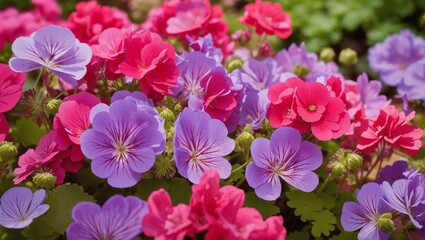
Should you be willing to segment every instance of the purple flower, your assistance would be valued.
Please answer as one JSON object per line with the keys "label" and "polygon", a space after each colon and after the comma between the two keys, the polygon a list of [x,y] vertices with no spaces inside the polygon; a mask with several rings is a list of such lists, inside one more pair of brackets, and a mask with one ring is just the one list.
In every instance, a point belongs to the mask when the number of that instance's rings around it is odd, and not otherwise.
{"label": "purple flower", "polygon": [[405,114],[408,115],[413,111],[410,107],[409,104],[409,99],[407,94],[403,94],[401,98],[402,100],[402,109]]}
{"label": "purple flower", "polygon": [[341,219],[341,223],[345,231],[352,232],[361,229],[358,235],[358,240],[384,240],[389,239],[390,233],[384,233],[378,226],[378,222],[382,214],[391,212],[392,209],[382,200],[383,192],[378,183],[367,183],[358,191],[357,196],[358,203],[352,202],[347,202],[343,205]]}
{"label": "purple flower", "polygon": [[225,125],[221,121],[211,118],[207,113],[186,108],[178,118],[175,123],[175,131],[173,140],[174,146],[175,161],[178,171],[183,177],[187,178],[194,183],[198,183],[204,172],[210,169],[216,170],[219,174],[220,178],[226,178],[230,176],[231,166],[228,160],[222,157],[229,154],[233,151],[235,144],[233,140],[227,137],[228,132]]}
{"label": "purple flower", "polygon": [[239,117],[239,125],[251,124],[252,129],[257,130],[260,126],[265,118],[270,102],[267,96],[268,90],[263,90],[259,92],[253,91],[247,91],[244,99],[242,104],[242,108]]}
{"label": "purple flower", "polygon": [[80,43],[69,29],[58,26],[52,25],[40,29],[28,37],[18,37],[13,43],[12,50],[16,57],[11,58],[9,62],[11,69],[18,72],[28,72],[43,67],[48,69],[63,80],[74,86],[77,86],[77,81],[81,79],[86,73],[86,66],[90,61],[92,56],[92,52],[89,46],[84,43]]}
{"label": "purple flower", "polygon": [[381,109],[387,106],[391,103],[391,100],[387,100],[386,95],[379,95],[382,87],[381,82],[374,80],[369,81],[368,76],[364,73],[358,76],[357,81],[358,91],[359,89],[360,100],[367,116],[370,117],[374,117],[378,116]]}
{"label": "purple flower", "polygon": [[425,40],[414,36],[409,30],[404,30],[396,34],[390,36],[383,42],[377,44],[369,50],[369,63],[372,69],[380,74],[380,76],[383,82],[391,86],[396,86],[405,81],[406,73],[408,73],[413,64],[419,60],[425,58]]}
{"label": "purple flower", "polygon": [[398,93],[401,95],[406,95],[410,99],[420,99],[425,100],[425,57],[420,61],[416,62],[410,65],[404,74],[403,80],[397,87]]}
{"label": "purple flower", "polygon": [[279,81],[279,78],[281,74],[281,68],[277,66],[277,64],[275,60],[271,58],[267,58],[263,60],[250,59],[245,62],[241,70],[242,76],[242,80],[246,85],[248,90],[259,91],[264,89],[268,89],[271,85]]}
{"label": "purple flower", "polygon": [[127,197],[124,197],[120,195],[114,195],[106,201],[102,207],[92,202],[83,202],[78,204],[73,208],[72,215],[74,222],[70,224],[67,230],[67,239],[72,240],[86,240],[105,239],[112,240],[133,239],[142,232],[142,219],[148,211],[146,202],[136,197],[131,196]]}
{"label": "purple flower", "polygon": [[387,183],[392,184],[394,182],[399,179],[406,179],[405,172],[409,170],[407,161],[403,160],[399,160],[395,162],[394,161],[393,165],[382,168],[379,174],[379,178],[376,179],[375,182],[380,184],[384,182],[389,182]]}
{"label": "purple flower", "polygon": [[109,184],[114,187],[121,188],[134,186],[139,180],[142,173],[146,172],[153,166],[156,156],[162,152],[164,148],[164,132],[163,127],[154,114],[155,110],[145,110],[151,106],[140,104],[144,101],[137,101],[132,97],[126,97],[125,99],[117,100],[111,103],[110,107],[104,104],[99,104],[92,109],[91,116],[92,128],[85,131],[81,137],[81,145],[82,151],[86,157],[92,159],[91,168],[94,174],[101,178],[107,178]]}
{"label": "purple flower", "polygon": [[384,201],[390,206],[396,210],[409,216],[413,224],[418,228],[422,228],[425,223],[425,204],[425,175],[421,174],[413,177],[412,179],[401,179],[397,180],[391,184],[387,182],[382,182],[382,187],[385,197]]}
{"label": "purple flower", "polygon": [[254,188],[258,197],[267,200],[275,200],[281,195],[281,187],[280,178],[292,186],[306,192],[311,192],[316,188],[319,182],[318,177],[313,171],[322,165],[323,157],[319,147],[312,143],[307,141],[302,141],[299,131],[290,127],[283,127],[274,131],[270,140],[263,138],[259,138],[255,139],[251,146],[252,162],[248,164],[246,171],[246,178],[249,185]]}
{"label": "purple flower", "polygon": [[214,59],[219,64],[222,62],[223,56],[222,52],[220,48],[215,47],[212,39],[212,35],[209,33],[203,37],[199,37],[196,41],[191,38],[191,37],[187,35],[186,38],[189,43],[189,47],[190,47],[192,51],[198,51],[203,53],[208,57]]}
{"label": "purple flower", "polygon": [[29,188],[23,187],[13,187],[6,191],[1,198],[0,207],[0,225],[9,228],[20,229],[26,227],[32,223],[33,219],[38,217],[45,213],[49,209],[49,205],[43,203],[46,196],[46,192],[42,189],[37,191],[33,194]]}
{"label": "purple flower", "polygon": [[316,54],[308,52],[306,48],[304,43],[301,43],[299,47],[295,44],[291,45],[288,50],[284,49],[278,52],[275,58],[278,64],[282,69],[283,72],[290,72],[294,73],[299,77],[309,82],[314,82],[320,77],[324,77],[327,79],[329,75],[333,73],[337,73],[335,68],[335,64],[331,63],[327,64],[322,61],[319,61]]}

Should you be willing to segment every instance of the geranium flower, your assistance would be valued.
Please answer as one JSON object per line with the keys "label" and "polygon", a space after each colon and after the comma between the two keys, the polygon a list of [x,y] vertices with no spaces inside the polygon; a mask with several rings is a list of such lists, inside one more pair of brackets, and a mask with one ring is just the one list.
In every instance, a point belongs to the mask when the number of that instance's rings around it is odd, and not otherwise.
{"label": "geranium flower", "polygon": [[142,231],[142,220],[148,211],[146,202],[136,197],[132,196],[124,197],[120,195],[114,195],[105,202],[101,208],[97,203],[87,202],[81,202],[74,206],[72,213],[73,222],[68,227],[66,235],[67,239],[74,240],[81,240],[104,239],[115,240],[132,239],[138,236]]}
{"label": "geranium flower", "polygon": [[14,174],[17,174],[18,176],[14,178],[13,183],[18,184],[27,179],[32,173],[36,171],[41,173],[46,172],[53,174],[56,178],[55,186],[63,183],[65,175],[65,171],[61,165],[62,161],[70,155],[69,151],[59,149],[58,144],[54,141],[56,133],[55,131],[51,131],[43,136],[35,149],[28,149],[24,154],[19,157],[18,164],[19,167],[14,170]]}
{"label": "geranium flower", "polygon": [[21,73],[17,73],[11,70],[8,65],[4,64],[0,64],[0,73],[1,71],[0,80],[0,113],[6,112],[11,110],[15,106],[19,100],[22,94],[22,87],[25,82],[25,78],[26,78],[25,74]]}
{"label": "geranium flower", "polygon": [[0,142],[5,140],[7,136],[7,135],[9,132],[9,125],[7,121],[7,120],[1,112],[0,114]]}
{"label": "geranium flower", "polygon": [[239,117],[239,124],[243,126],[249,123],[254,130],[258,129],[264,120],[270,103],[267,96],[268,90],[263,90],[259,92],[253,91],[247,91],[244,99],[242,104],[242,108]]}
{"label": "geranium flower", "polygon": [[86,44],[80,43],[69,29],[53,25],[38,30],[29,37],[20,37],[15,40],[12,45],[12,50],[16,57],[10,58],[9,63],[12,70],[19,72],[29,72],[39,68],[44,67],[51,71],[61,79],[74,86],[78,86],[78,82],[86,73],[86,66],[90,61],[92,54],[90,47]]}
{"label": "geranium flower", "polygon": [[421,174],[410,179],[399,179],[395,181],[391,184],[388,182],[383,182],[382,187],[383,193],[385,197],[384,200],[387,204],[396,210],[409,216],[410,220],[416,227],[420,229],[425,227],[425,218],[423,218],[425,211],[425,176]]}
{"label": "geranium flower", "polygon": [[292,22],[291,17],[287,13],[282,10],[282,5],[279,3],[267,2],[263,2],[260,0],[256,0],[255,3],[252,3],[245,5],[245,10],[244,15],[239,18],[239,22],[246,25],[255,27],[256,33],[260,35],[264,33],[268,35],[278,35],[280,38],[285,39],[289,37],[292,33]]}
{"label": "geranium flower", "polygon": [[80,41],[86,43],[95,43],[98,38],[100,33],[106,29],[111,28],[117,28],[119,29],[131,26],[131,23],[126,13],[116,8],[112,8],[108,6],[104,6],[100,5],[97,1],[88,1],[86,2],[79,2],[76,6],[76,11],[72,12],[69,16],[67,20],[68,25],[71,30]]}
{"label": "geranium flower", "polygon": [[189,179],[192,183],[198,183],[204,172],[210,169],[217,170],[221,178],[226,178],[230,176],[231,166],[228,160],[222,157],[232,152],[235,146],[234,141],[227,137],[228,132],[225,126],[221,121],[211,118],[207,113],[193,110],[186,108],[175,122],[175,129],[173,141],[174,147],[174,155],[178,172],[184,177]]}
{"label": "geranium flower", "polygon": [[100,103],[100,99],[90,93],[83,92],[66,97],[60,106],[58,112],[55,116],[54,121],[54,128],[57,133],[55,140],[61,149],[65,149],[72,145],[71,161],[80,161],[84,157],[81,151],[80,144],[80,138],[83,132],[90,127],[90,118],[89,120],[90,111],[94,106]]}
{"label": "geranium flower", "polygon": [[323,115],[326,109],[326,107],[330,101],[330,94],[327,88],[321,83],[312,82],[310,83],[304,83],[299,86],[296,93],[297,111],[303,120],[307,122],[317,122]]}
{"label": "geranium flower", "polygon": [[242,79],[243,83],[246,85],[247,89],[255,91],[260,91],[265,89],[269,89],[271,85],[279,81],[279,77],[281,73],[281,68],[278,67],[276,61],[270,57],[260,61],[252,58],[245,62],[241,69]]}
{"label": "geranium flower", "polygon": [[191,234],[191,222],[188,218],[189,214],[189,207],[184,204],[179,204],[173,208],[169,194],[163,189],[159,190],[155,191],[149,196],[148,201],[149,212],[143,219],[142,224],[145,235],[152,237],[156,240],[183,240],[185,236]]}
{"label": "geranium flower", "polygon": [[38,217],[42,215],[49,209],[49,205],[43,203],[46,196],[46,193],[44,189],[37,190],[36,192],[32,193],[30,189],[25,187],[14,187],[9,189],[2,195],[0,203],[0,225],[1,225],[7,228],[21,229],[26,227],[32,223],[33,219]]}
{"label": "geranium flower", "polygon": [[357,85],[360,97],[360,100],[365,111],[366,116],[371,117],[375,117],[379,115],[379,110],[387,106],[391,103],[391,100],[387,100],[387,97],[384,95],[379,95],[382,87],[381,82],[374,80],[369,81],[368,76],[364,73],[359,75],[357,79]]}
{"label": "geranium flower", "polygon": [[392,210],[382,199],[384,192],[377,183],[367,183],[357,192],[357,199],[358,203],[352,202],[347,202],[343,204],[341,219],[341,223],[345,231],[352,232],[361,229],[358,235],[358,239],[363,240],[370,240],[374,239],[379,240],[384,240],[388,239],[391,233],[390,232],[384,233],[378,226],[379,219],[383,214],[392,212]]}
{"label": "geranium flower", "polygon": [[122,62],[119,64],[118,69],[126,76],[141,80],[140,84],[142,91],[150,97],[150,98],[158,101],[163,99],[164,96],[172,94],[171,87],[176,87],[177,85],[178,70],[176,66],[175,51],[172,45],[162,40],[157,33],[143,32],[134,32],[126,41],[124,58]]}
{"label": "geranium flower", "polygon": [[312,171],[321,166],[323,157],[319,147],[308,141],[302,141],[300,133],[295,129],[288,127],[283,127],[274,131],[270,140],[263,138],[259,138],[255,139],[251,146],[251,153],[253,158],[253,162],[249,163],[246,169],[246,176],[248,184],[255,189],[257,196],[266,200],[275,200],[281,195],[281,187],[280,178],[294,187],[306,192],[311,192],[317,187],[319,180],[317,175]]}
{"label": "geranium flower", "polygon": [[365,152],[369,152],[375,149],[380,142],[384,142],[394,147],[400,148],[407,152],[410,155],[416,155],[422,145],[421,138],[423,135],[423,130],[413,125],[408,125],[409,121],[415,117],[415,111],[406,116],[403,112],[398,112],[394,105],[390,105],[381,110],[376,119],[362,119],[363,124],[357,127],[355,130],[359,138],[357,144],[357,148]]}
{"label": "geranium flower", "polygon": [[94,174],[101,178],[107,178],[109,184],[114,187],[123,188],[134,186],[139,181],[141,174],[148,171],[153,165],[157,154],[163,150],[163,146],[158,153],[155,150],[163,144],[163,133],[157,129],[164,127],[159,125],[158,121],[152,113],[144,109],[138,107],[137,100],[127,99],[117,100],[111,103],[110,107],[103,104],[99,105],[92,109],[90,118],[92,124],[92,128],[85,131],[80,139],[82,151],[86,157],[92,160],[91,164],[91,168]]}

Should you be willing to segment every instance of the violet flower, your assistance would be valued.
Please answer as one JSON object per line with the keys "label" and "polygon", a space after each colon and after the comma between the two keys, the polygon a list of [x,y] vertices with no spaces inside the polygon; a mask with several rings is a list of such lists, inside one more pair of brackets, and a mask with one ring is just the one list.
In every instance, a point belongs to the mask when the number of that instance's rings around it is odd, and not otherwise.
{"label": "violet flower", "polygon": [[74,206],[72,213],[73,223],[70,224],[67,230],[67,239],[72,240],[90,240],[101,239],[116,240],[133,239],[139,235],[142,231],[142,224],[143,217],[148,213],[147,203],[134,196],[124,197],[120,195],[115,195],[107,200],[102,207],[93,202],[82,202]]}
{"label": "violet flower", "polygon": [[219,174],[220,178],[224,179],[230,176],[231,166],[228,160],[222,157],[229,154],[233,151],[235,144],[233,140],[227,136],[228,132],[225,125],[221,121],[211,118],[207,113],[186,108],[181,114],[175,122],[175,129],[173,141],[176,166],[179,173],[193,183],[198,183],[204,172],[210,169],[215,169]]}
{"label": "violet flower", "polygon": [[399,160],[395,162],[392,165],[383,167],[380,171],[379,176],[374,182],[381,184],[384,182],[389,182],[387,183],[391,184],[397,180],[402,179],[406,179],[405,172],[409,171],[408,162],[404,160]]}
{"label": "violet flower", "polygon": [[189,43],[189,46],[192,51],[198,51],[203,53],[208,57],[213,59],[219,64],[221,63],[223,59],[223,55],[221,49],[214,46],[214,42],[213,41],[212,36],[209,32],[208,34],[202,37],[200,37],[195,40],[194,40],[188,35],[187,34],[186,38]]}
{"label": "violet flower", "polygon": [[267,200],[275,200],[281,195],[281,187],[280,178],[292,186],[302,191],[309,192],[313,191],[317,186],[319,182],[318,176],[313,171],[321,166],[323,157],[319,147],[308,141],[302,141],[299,131],[290,127],[281,127],[273,132],[270,140],[263,138],[259,138],[255,139],[251,146],[251,152],[253,160],[246,168],[246,178],[249,185],[254,189],[258,197]]}
{"label": "violet flower", "polygon": [[49,209],[49,205],[43,203],[46,196],[46,193],[44,189],[37,190],[36,192],[32,193],[30,189],[25,187],[13,187],[6,191],[1,198],[0,207],[0,225],[9,228],[20,229],[26,227],[32,223],[33,219],[38,217],[42,215]]}
{"label": "violet flower", "polygon": [[81,137],[81,145],[82,151],[87,158],[92,159],[91,168],[94,174],[101,178],[107,178],[109,184],[114,187],[123,188],[134,186],[139,181],[141,174],[148,171],[153,165],[156,159],[156,155],[161,153],[164,148],[164,131],[158,120],[153,113],[156,110],[147,110],[141,106],[141,102],[136,101],[131,97],[126,97],[125,99],[117,100],[111,103],[110,107],[103,104],[99,104],[92,109],[90,118],[92,123],[92,128],[85,131]]}
{"label": "violet flower", "polygon": [[51,25],[40,29],[28,37],[20,37],[15,40],[12,45],[12,50],[15,55],[9,62],[10,68],[17,72],[29,72],[39,68],[44,67],[48,69],[63,80],[76,87],[79,80],[85,76],[87,70],[86,66],[90,61],[92,56],[92,52],[89,46],[84,43],[80,43],[69,29],[59,26]]}
{"label": "violet flower", "polygon": [[391,103],[391,100],[387,100],[386,95],[379,95],[382,87],[381,83],[377,80],[373,80],[369,81],[368,76],[364,73],[363,73],[357,77],[357,86],[359,91],[360,99],[362,105],[365,110],[366,116],[371,117],[375,117],[379,115],[380,110],[387,106]]}
{"label": "violet flower", "polygon": [[343,205],[341,219],[341,223],[345,231],[352,232],[361,229],[358,235],[358,240],[385,240],[389,238],[390,232],[385,233],[379,228],[378,223],[381,216],[386,213],[390,213],[392,209],[382,199],[383,195],[383,191],[378,183],[367,183],[358,191],[357,196],[358,203],[352,202],[347,202]]}
{"label": "violet flower", "polygon": [[257,60],[252,58],[246,61],[241,69],[242,79],[246,86],[248,90],[259,91],[264,89],[268,89],[271,85],[279,81],[279,78],[282,73],[281,68],[277,66],[277,64],[275,60],[271,58],[267,58],[263,60]]}
{"label": "violet flower", "polygon": [[239,119],[239,124],[242,125],[251,124],[252,129],[257,130],[260,126],[264,120],[269,106],[270,102],[267,96],[268,90],[263,90],[259,92],[253,91],[247,91],[242,104],[242,108],[240,112]]}

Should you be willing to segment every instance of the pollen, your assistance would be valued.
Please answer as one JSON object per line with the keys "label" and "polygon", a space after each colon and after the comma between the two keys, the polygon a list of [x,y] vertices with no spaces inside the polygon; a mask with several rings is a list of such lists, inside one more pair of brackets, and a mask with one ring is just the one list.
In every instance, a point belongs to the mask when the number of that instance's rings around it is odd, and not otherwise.
{"label": "pollen", "polygon": [[308,107],[308,111],[312,112],[316,110],[316,106],[314,105],[309,105]]}

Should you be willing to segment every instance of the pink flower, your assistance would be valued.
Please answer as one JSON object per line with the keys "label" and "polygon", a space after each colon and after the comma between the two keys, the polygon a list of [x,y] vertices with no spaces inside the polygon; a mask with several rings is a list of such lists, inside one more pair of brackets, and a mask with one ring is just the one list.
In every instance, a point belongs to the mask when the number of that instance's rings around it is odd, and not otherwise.
{"label": "pink flower", "polygon": [[373,119],[366,118],[362,120],[362,124],[355,129],[355,131],[358,136],[357,148],[366,153],[370,152],[376,148],[380,142],[383,142],[394,147],[403,149],[407,153],[412,156],[416,155],[422,145],[421,137],[423,136],[423,130],[413,125],[408,125],[408,122],[416,116],[414,111],[407,115],[403,112],[398,112],[394,105],[389,105],[380,111],[378,116]]}
{"label": "pink flower", "polygon": [[9,131],[9,126],[7,120],[1,112],[0,114],[0,142],[4,141],[6,138]]}
{"label": "pink flower", "polygon": [[61,9],[59,5],[56,0],[31,0],[31,2],[35,7],[35,13],[41,17],[54,22],[59,20],[60,19]]}
{"label": "pink flower", "polygon": [[76,5],[76,11],[71,13],[68,19],[68,26],[78,39],[82,42],[89,43],[96,43],[100,33],[104,30],[108,28],[122,28],[131,26],[131,23],[126,13],[123,12],[118,9],[107,6],[103,6],[99,5],[96,1],[90,1],[86,2],[81,2]]}
{"label": "pink flower", "polygon": [[69,151],[63,151],[59,150],[57,143],[54,142],[55,135],[55,131],[51,131],[40,139],[39,143],[35,149],[28,149],[27,152],[20,156],[18,162],[19,167],[14,170],[14,174],[19,175],[13,179],[14,183],[18,184],[25,180],[35,171],[40,172],[48,172],[52,174],[57,177],[56,183],[54,184],[58,185],[62,183],[64,179],[65,175],[65,170],[61,166],[62,160],[69,155]]}
{"label": "pink flower", "polygon": [[125,55],[123,60],[118,67],[121,72],[125,75],[136,79],[140,79],[141,90],[151,98],[157,101],[162,100],[164,96],[172,94],[171,87],[177,87],[178,70],[176,65],[175,52],[172,45],[162,40],[158,34],[147,32],[135,32],[126,40],[125,49]]}
{"label": "pink flower", "polygon": [[283,39],[288,38],[292,33],[292,21],[290,17],[287,13],[283,11],[280,3],[264,2],[260,0],[256,0],[255,3],[252,3],[245,5],[245,14],[238,19],[243,24],[255,27],[256,33],[260,35],[264,33],[268,35],[277,35]]}
{"label": "pink flower", "polygon": [[24,73],[17,73],[11,70],[7,64],[0,64],[0,113],[6,112],[12,109],[16,105],[20,98],[22,93],[22,87],[25,82],[26,77]]}
{"label": "pink flower", "polygon": [[83,92],[66,97],[61,105],[60,104],[59,110],[54,119],[54,128],[56,131],[55,140],[61,150],[64,150],[71,146],[71,161],[76,162],[81,161],[84,156],[81,151],[80,140],[82,133],[90,127],[90,110],[96,105],[100,103],[100,99],[90,93]]}
{"label": "pink flower", "polygon": [[307,122],[317,122],[323,115],[330,100],[330,94],[327,88],[323,84],[315,82],[305,82],[298,87],[296,94],[297,111],[303,120]]}
{"label": "pink flower", "polygon": [[149,213],[143,218],[142,225],[145,235],[152,237],[156,240],[182,240],[186,235],[190,235],[191,233],[192,224],[188,218],[189,214],[189,207],[184,204],[180,204],[174,207],[172,205],[170,196],[163,188],[154,192],[149,196],[148,201]]}

